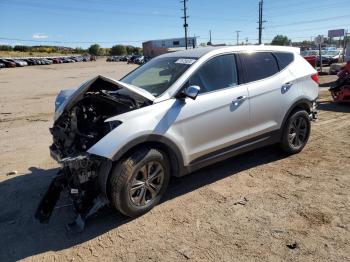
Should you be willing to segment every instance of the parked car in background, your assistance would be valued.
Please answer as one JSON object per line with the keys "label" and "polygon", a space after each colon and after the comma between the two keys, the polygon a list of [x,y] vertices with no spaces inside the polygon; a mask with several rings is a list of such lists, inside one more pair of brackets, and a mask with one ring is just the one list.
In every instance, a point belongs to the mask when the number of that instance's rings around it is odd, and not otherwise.
{"label": "parked car in background", "polygon": [[330,65],[329,72],[330,75],[335,75],[339,73],[345,65],[347,63],[334,63]]}
{"label": "parked car in background", "polygon": [[322,52],[322,57],[327,57],[329,60],[330,64],[335,63],[341,62],[344,60],[342,59],[343,51],[341,50],[332,50],[328,51]]}
{"label": "parked car in background", "polygon": [[6,59],[0,59],[0,62],[4,64],[5,64],[5,66],[9,68],[12,67],[16,67],[16,63],[8,60]]}
{"label": "parked car in background", "polygon": [[124,62],[128,61],[128,60],[130,56],[124,55],[126,56],[121,56],[119,59],[119,61],[123,61]]}
{"label": "parked car in background", "polygon": [[315,68],[317,64],[317,56],[319,52],[316,50],[306,50],[301,52],[301,56],[303,56],[305,60],[309,62],[311,66]]}
{"label": "parked car in background", "polygon": [[14,63],[15,63],[16,67],[23,67],[28,65],[28,63],[22,60],[16,59],[8,59],[8,61],[10,61]]}
{"label": "parked car in background", "polygon": [[35,59],[27,58],[29,59],[24,59],[24,61],[26,61],[29,66],[36,65],[37,65],[36,60]]}
{"label": "parked car in background", "polygon": [[109,62],[116,62],[121,61],[120,58],[122,57],[118,56],[111,56],[107,58],[106,61]]}
{"label": "parked car in background", "polygon": [[321,59],[322,61],[322,65],[326,65],[328,66],[332,64],[332,58],[328,56],[321,55],[321,58],[320,56],[316,56],[316,65],[319,66],[321,65]]}
{"label": "parked car in background", "polygon": [[0,62],[4,64],[5,64],[6,67],[20,67],[28,65],[32,66],[35,65],[48,65],[61,63],[84,62],[90,61],[90,56],[74,55],[74,56],[67,57],[69,56],[55,57],[38,57],[16,58],[0,58]]}
{"label": "parked car in background", "polygon": [[315,118],[315,102],[318,96],[318,74],[300,55],[298,48],[271,46],[238,46],[234,47],[202,48],[160,55],[128,74],[119,81],[103,76],[98,76],[86,82],[76,89],[61,91],[56,99],[54,124],[50,130],[53,137],[51,156],[62,164],[62,168],[52,182],[36,213],[36,217],[43,222],[47,221],[63,188],[71,195],[78,217],[72,228],[83,229],[86,218],[108,203],[126,216],[137,217],[147,212],[159,203],[165,192],[171,176],[181,176],[241,153],[271,144],[279,144],[286,153],[293,154],[301,152],[309,139],[311,128],[310,121]]}
{"label": "parked car in background", "polygon": [[134,60],[134,63],[137,64],[141,65],[145,63],[145,57],[143,56],[138,56],[140,57],[136,57]]}
{"label": "parked car in background", "polygon": [[4,63],[0,62],[0,68],[5,68],[6,66]]}

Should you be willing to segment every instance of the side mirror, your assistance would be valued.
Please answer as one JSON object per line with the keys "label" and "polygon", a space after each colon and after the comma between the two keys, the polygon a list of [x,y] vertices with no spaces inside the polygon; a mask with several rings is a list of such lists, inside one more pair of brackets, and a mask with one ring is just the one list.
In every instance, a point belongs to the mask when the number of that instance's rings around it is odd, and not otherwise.
{"label": "side mirror", "polygon": [[186,88],[185,89],[183,93],[185,97],[188,97],[194,100],[195,100],[200,91],[200,87],[198,86],[192,85],[194,86],[190,86]]}

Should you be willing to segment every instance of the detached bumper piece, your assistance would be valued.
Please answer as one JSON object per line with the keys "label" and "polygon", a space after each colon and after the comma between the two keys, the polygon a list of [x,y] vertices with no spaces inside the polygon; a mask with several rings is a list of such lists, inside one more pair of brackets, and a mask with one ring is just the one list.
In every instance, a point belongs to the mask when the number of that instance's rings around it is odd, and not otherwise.
{"label": "detached bumper piece", "polygon": [[35,214],[35,218],[39,220],[42,223],[48,223],[54,208],[60,196],[61,192],[64,188],[67,181],[66,176],[66,174],[62,171],[64,170],[60,170],[57,175],[52,181],[49,187],[49,188],[42,199],[37,209]]}
{"label": "detached bumper piece", "polygon": [[[83,232],[87,218],[96,213],[97,211],[108,203],[107,197],[102,193],[98,176],[106,177],[110,170],[110,168],[106,169],[106,164],[102,159],[99,159],[88,154],[85,154],[74,157],[69,157],[61,160],[62,167],[59,171],[57,175],[52,181],[48,189],[40,203],[34,216],[42,223],[48,223],[54,208],[63,190],[69,192],[69,195],[72,200],[77,216],[75,220],[67,225],[67,230],[75,232]],[[107,165],[109,168],[112,165]]]}

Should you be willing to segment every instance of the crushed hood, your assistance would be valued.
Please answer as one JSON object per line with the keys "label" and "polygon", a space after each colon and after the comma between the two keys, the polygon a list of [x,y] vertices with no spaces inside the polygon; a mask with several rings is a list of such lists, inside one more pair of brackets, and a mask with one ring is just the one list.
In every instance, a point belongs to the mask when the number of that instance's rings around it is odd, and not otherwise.
{"label": "crushed hood", "polygon": [[78,88],[74,90],[69,90],[69,92],[62,92],[58,95],[57,100],[61,94],[63,96],[64,102],[56,109],[54,118],[55,122],[61,115],[65,109],[70,109],[76,102],[82,98],[92,84],[99,79],[109,82],[116,85],[120,88],[124,88],[129,90],[138,95],[143,97],[152,102],[156,99],[152,94],[147,91],[136,86],[119,81],[105,76],[100,75],[85,82]]}

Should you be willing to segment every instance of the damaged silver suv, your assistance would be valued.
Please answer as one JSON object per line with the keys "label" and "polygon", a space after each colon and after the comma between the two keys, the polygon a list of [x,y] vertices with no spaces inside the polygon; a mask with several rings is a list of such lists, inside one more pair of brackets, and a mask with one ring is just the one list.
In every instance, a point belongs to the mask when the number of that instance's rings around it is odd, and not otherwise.
{"label": "damaged silver suv", "polygon": [[77,89],[61,91],[57,97],[54,124],[50,130],[53,137],[53,143],[50,148],[52,157],[62,164],[62,168],[52,182],[37,210],[36,217],[43,222],[47,222],[62,190],[67,189],[78,215],[70,227],[80,230],[84,227],[85,219],[107,203],[127,216],[135,217],[143,214],[158,204],[164,194],[171,176],[180,176],[243,152],[270,144],[279,143],[285,152],[292,154],[300,152],[307,142],[310,134],[310,121],[315,118],[315,101],[318,96],[318,74],[299,54],[299,49],[288,47],[245,46],[239,47],[201,48],[162,55],[137,68],[119,81],[99,75],[83,84]]}

